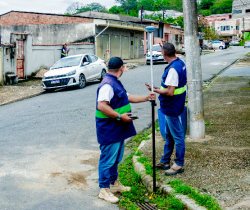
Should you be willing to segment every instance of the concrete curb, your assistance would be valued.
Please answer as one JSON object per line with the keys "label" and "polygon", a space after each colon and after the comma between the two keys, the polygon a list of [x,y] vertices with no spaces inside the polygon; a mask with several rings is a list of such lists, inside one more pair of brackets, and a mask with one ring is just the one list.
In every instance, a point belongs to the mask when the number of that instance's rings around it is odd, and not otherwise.
{"label": "concrete curb", "polygon": [[[160,188],[160,189],[163,193],[174,197],[179,200],[186,206],[191,210],[206,210],[207,208],[200,206],[192,199],[187,196],[187,195],[176,194],[173,192],[175,192],[173,188],[169,185],[160,185],[159,181],[158,183],[157,181],[156,186]],[[135,171],[139,174],[140,174],[142,179],[142,183],[146,186],[149,191],[153,191],[153,185],[152,178],[151,176],[146,174],[146,170],[144,166],[144,165],[139,162],[138,161],[139,156],[133,156],[133,163]],[[142,141],[138,148],[142,148],[144,146],[145,142],[146,141]]]}
{"label": "concrete curb", "polygon": [[30,94],[26,96],[25,96],[12,100],[2,103],[0,103],[0,106],[6,105],[12,103],[26,99],[31,98],[42,94],[46,91],[42,90],[39,92],[34,94]]}

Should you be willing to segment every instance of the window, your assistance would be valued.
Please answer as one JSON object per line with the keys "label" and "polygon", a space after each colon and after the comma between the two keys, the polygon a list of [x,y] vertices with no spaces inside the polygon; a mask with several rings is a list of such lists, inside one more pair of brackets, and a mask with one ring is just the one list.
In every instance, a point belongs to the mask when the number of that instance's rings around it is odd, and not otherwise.
{"label": "window", "polygon": [[245,13],[246,11],[246,13],[250,13],[250,9],[246,9]]}
{"label": "window", "polygon": [[218,31],[219,29],[221,27],[218,27]]}
{"label": "window", "polygon": [[92,61],[93,62],[97,61],[98,59],[96,56],[92,55],[88,55]]}
{"label": "window", "polygon": [[233,29],[233,26],[231,26],[231,29]]}
{"label": "window", "polygon": [[236,30],[241,30],[239,28],[241,27],[237,26],[236,25]]}
{"label": "window", "polygon": [[6,52],[5,55],[9,55],[9,48],[6,48]]}
{"label": "window", "polygon": [[233,10],[233,14],[241,14],[242,12],[242,10]]}
{"label": "window", "polygon": [[230,30],[230,26],[226,26],[226,29],[227,31]]}
{"label": "window", "polygon": [[221,26],[221,31],[225,31],[225,26]]}

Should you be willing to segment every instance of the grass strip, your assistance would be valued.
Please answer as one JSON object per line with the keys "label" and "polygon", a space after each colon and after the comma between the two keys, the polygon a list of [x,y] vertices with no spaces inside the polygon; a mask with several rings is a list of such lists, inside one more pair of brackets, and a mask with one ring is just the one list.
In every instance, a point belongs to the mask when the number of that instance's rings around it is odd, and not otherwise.
{"label": "grass strip", "polygon": [[122,192],[122,196],[120,199],[119,204],[120,206],[130,210],[137,210],[141,209],[136,206],[136,203],[146,203],[157,204],[157,208],[163,210],[182,210],[187,208],[177,199],[173,197],[165,195],[159,192],[158,192],[154,194],[148,191],[146,187],[142,184],[141,180],[141,176],[135,172],[132,161],[133,155],[130,155],[125,158],[125,160],[121,165],[120,163],[118,171],[119,173],[119,179],[122,184],[126,186],[130,186],[132,191]]}
{"label": "grass strip", "polygon": [[198,190],[188,185],[181,180],[171,180],[167,182],[175,191],[175,193],[183,194],[195,200],[197,203],[198,204],[207,208],[210,210],[221,210],[221,209],[216,199],[211,196],[206,194],[202,194],[198,192]]}

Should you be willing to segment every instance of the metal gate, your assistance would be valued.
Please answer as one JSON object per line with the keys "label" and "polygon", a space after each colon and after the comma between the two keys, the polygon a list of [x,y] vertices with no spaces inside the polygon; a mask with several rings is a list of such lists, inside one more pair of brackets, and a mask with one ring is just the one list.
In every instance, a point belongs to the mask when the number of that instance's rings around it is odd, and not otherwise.
{"label": "metal gate", "polygon": [[110,40],[111,47],[110,45],[111,51],[111,57],[116,57],[114,56],[121,57],[121,45],[120,36],[115,35],[111,35]]}
{"label": "metal gate", "polygon": [[109,48],[109,35],[101,34],[103,35],[98,36],[97,39],[97,56],[100,58],[105,60],[106,62],[108,59],[108,54],[110,49]]}
{"label": "metal gate", "polygon": [[16,41],[17,53],[17,74],[18,78],[24,78],[24,40],[18,40]]}
{"label": "metal gate", "polygon": [[130,49],[129,36],[121,36],[122,44],[122,59],[129,59],[130,57],[129,55]]}

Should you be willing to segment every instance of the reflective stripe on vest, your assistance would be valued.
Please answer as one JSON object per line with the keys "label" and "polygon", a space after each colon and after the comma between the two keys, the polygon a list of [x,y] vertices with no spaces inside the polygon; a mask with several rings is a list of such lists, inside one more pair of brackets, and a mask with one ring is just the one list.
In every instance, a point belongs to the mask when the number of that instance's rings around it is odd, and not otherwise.
{"label": "reflective stripe on vest", "polygon": [[[131,111],[131,107],[130,103],[122,107],[121,107],[113,110],[121,114],[127,113],[127,112]],[[101,112],[102,111],[96,110],[96,111],[96,117],[99,118],[110,118]]]}
{"label": "reflective stripe on vest", "polygon": [[66,54],[62,53],[60,53],[64,56],[66,56]]}
{"label": "reflective stripe on vest", "polygon": [[[186,90],[186,85],[183,87],[175,89],[174,94],[175,95],[179,95],[185,92]],[[161,86],[162,87],[159,89],[164,90],[168,89]]]}

